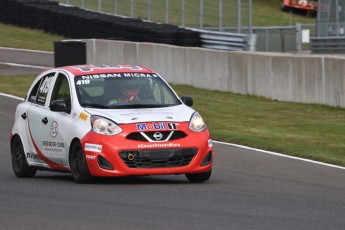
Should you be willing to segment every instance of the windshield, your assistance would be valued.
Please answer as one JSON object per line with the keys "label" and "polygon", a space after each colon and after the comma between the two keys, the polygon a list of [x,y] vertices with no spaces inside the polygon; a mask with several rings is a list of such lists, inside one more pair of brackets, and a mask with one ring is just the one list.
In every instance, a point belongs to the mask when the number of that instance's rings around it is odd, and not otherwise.
{"label": "windshield", "polygon": [[131,108],[143,108],[164,107],[177,105],[181,103],[170,88],[167,85],[157,74],[147,73],[108,73],[104,74],[75,76],[75,82],[76,90],[79,102],[82,107],[110,109]]}

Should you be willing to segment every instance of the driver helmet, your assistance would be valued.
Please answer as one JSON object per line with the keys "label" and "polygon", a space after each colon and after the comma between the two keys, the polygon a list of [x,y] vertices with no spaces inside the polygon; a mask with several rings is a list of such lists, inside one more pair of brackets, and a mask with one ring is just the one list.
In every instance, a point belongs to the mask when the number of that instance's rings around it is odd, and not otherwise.
{"label": "driver helmet", "polygon": [[139,97],[138,96],[140,92],[140,85],[136,82],[132,80],[128,82],[127,82],[122,86],[121,91],[122,96],[121,98],[123,102],[129,102],[134,103],[139,101]]}

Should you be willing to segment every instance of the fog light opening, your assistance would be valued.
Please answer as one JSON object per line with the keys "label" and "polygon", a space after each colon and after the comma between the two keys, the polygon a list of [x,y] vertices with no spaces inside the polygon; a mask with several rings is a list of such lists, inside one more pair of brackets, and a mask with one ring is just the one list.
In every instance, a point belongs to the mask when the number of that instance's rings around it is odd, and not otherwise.
{"label": "fog light opening", "polygon": [[102,156],[98,156],[98,163],[101,168],[108,170],[114,170],[114,168],[109,161]]}
{"label": "fog light opening", "polygon": [[209,151],[208,153],[203,160],[203,161],[200,166],[205,166],[211,163],[212,159],[212,151]]}

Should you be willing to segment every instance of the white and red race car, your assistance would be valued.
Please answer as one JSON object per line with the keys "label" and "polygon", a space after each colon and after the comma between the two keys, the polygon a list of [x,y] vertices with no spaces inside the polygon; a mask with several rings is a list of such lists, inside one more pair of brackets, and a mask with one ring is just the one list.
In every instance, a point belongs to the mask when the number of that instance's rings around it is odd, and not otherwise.
{"label": "white and red race car", "polygon": [[193,102],[191,98],[186,96],[180,99],[167,83],[156,73],[145,67],[133,65],[104,65],[98,66],[85,65],[64,67],[46,71],[38,76],[32,84],[24,101],[17,106],[14,124],[11,135],[11,144],[12,164],[14,172],[18,177],[33,177],[37,170],[49,170],[71,172],[76,183],[89,183],[93,177],[110,177],[136,175],[179,174],[185,174],[190,182],[204,182],[210,178],[213,160],[213,150],[209,132],[200,114],[191,108]]}

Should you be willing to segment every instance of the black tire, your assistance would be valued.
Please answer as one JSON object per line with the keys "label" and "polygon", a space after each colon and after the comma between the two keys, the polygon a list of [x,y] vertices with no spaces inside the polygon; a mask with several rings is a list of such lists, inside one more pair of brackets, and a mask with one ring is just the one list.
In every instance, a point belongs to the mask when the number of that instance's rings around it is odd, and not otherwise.
{"label": "black tire", "polygon": [[29,166],[27,162],[23,146],[21,140],[19,136],[15,136],[12,141],[11,146],[12,166],[14,172],[17,177],[22,178],[31,178],[35,176],[37,170]]}
{"label": "black tire", "polygon": [[201,183],[206,181],[210,178],[212,171],[211,169],[209,172],[202,173],[190,174],[185,174],[187,178],[190,181],[188,182],[195,183]]}
{"label": "black tire", "polygon": [[76,183],[88,183],[92,182],[92,178],[89,171],[84,152],[80,143],[75,143],[72,148],[70,154],[71,154],[70,159],[70,165],[71,171],[73,178]]}

